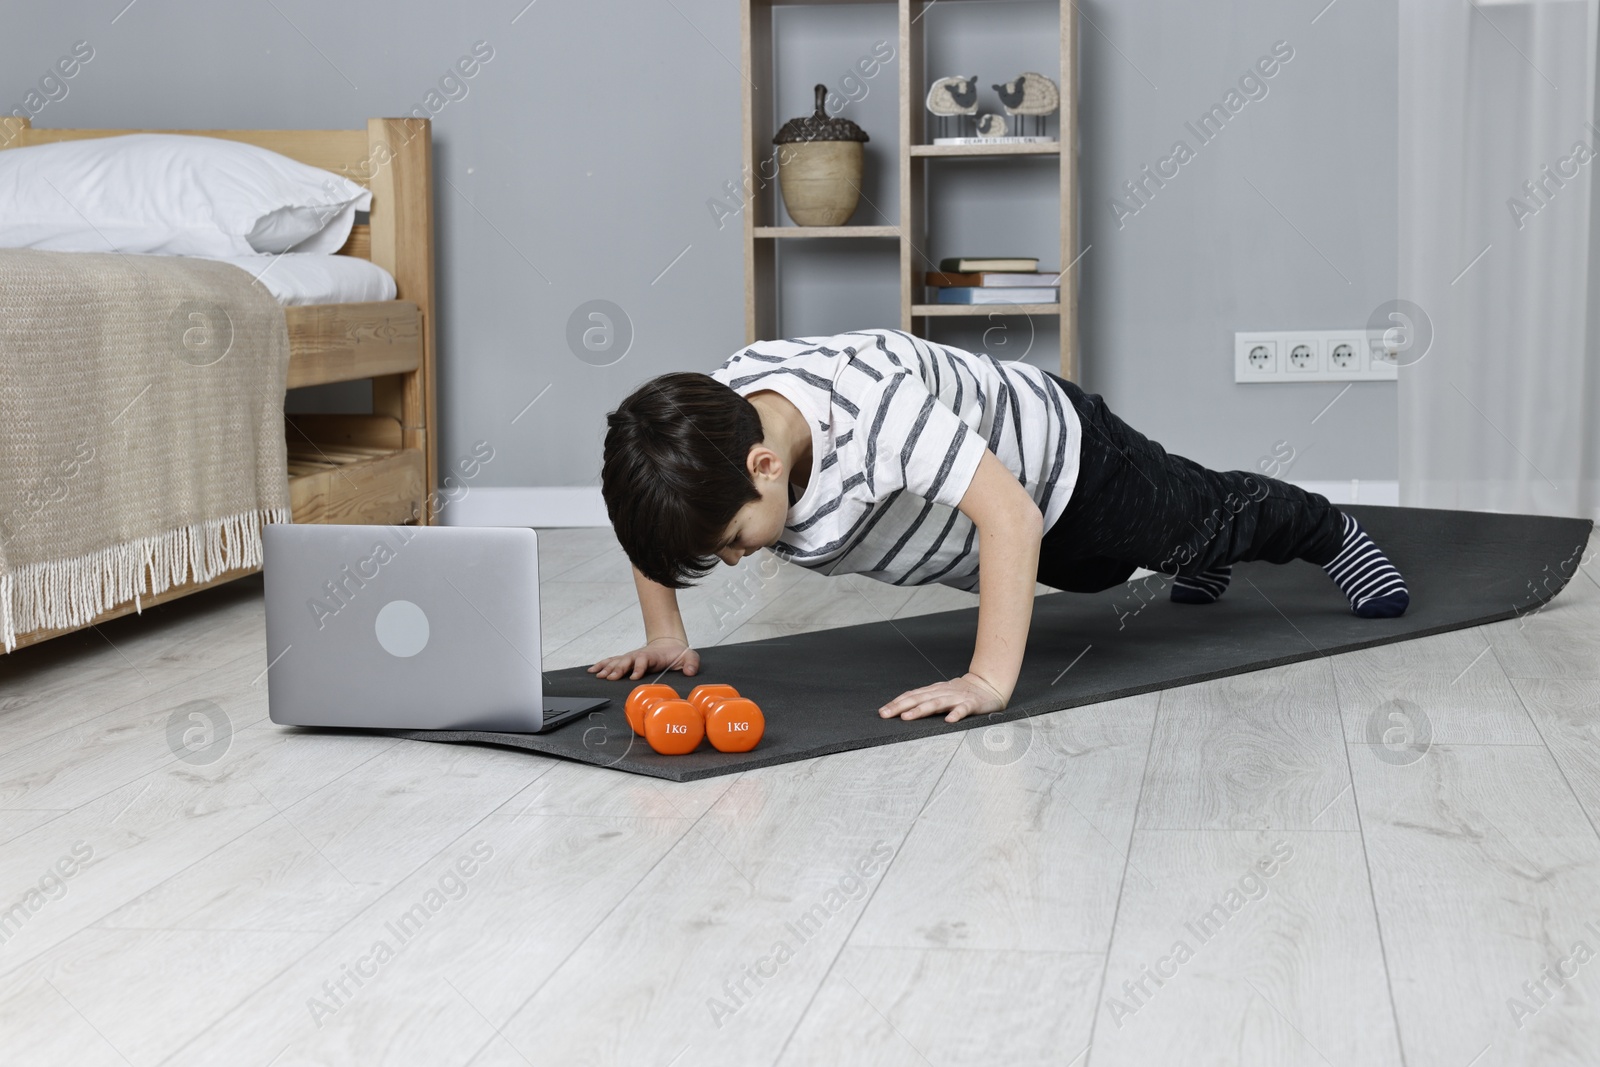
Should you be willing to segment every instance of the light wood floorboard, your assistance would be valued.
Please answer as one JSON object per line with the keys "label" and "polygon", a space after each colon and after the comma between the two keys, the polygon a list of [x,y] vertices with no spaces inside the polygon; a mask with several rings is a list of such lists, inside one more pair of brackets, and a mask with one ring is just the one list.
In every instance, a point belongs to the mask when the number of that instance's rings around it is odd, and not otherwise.
{"label": "light wood floorboard", "polygon": [[[850,947],[844,949],[779,1063],[784,1067],[806,1067],[813,1064],[868,1063],[885,1067],[940,1067],[947,1064],[1070,1064],[1074,1055],[1087,1047],[1089,1019],[1081,1005],[1093,998],[1101,967],[1101,955],[1046,952]],[[968,1020],[969,1025],[951,1025],[955,1019]]]}
{"label": "light wood floorboard", "polygon": [[852,946],[975,949],[991,951],[1105,952],[1121,883],[1158,695],[1149,694],[1091,708],[1080,708],[965,733],[934,794],[851,940]]}
{"label": "light wood floorboard", "polygon": [[1540,744],[1539,734],[1496,656],[1483,626],[1424,638],[1415,642],[1384,645],[1331,658],[1347,742],[1403,744],[1408,735],[1442,744]]}
{"label": "light wood floorboard", "polygon": [[1399,1065],[1400,1058],[1359,833],[1324,833],[1278,828],[1251,830],[1140,830],[1135,831],[1130,863],[1150,876],[1126,878],[1088,1063],[1095,1065],[1217,1063],[1266,1067],[1323,1064]]}
{"label": "light wood floorboard", "polygon": [[1335,831],[1355,829],[1339,711],[1330,662],[1326,658],[1211,681],[1171,691],[1162,702],[1139,812],[1139,829],[1285,829]]}
{"label": "light wood floorboard", "polygon": [[[1402,1040],[1411,1067],[1441,1067],[1470,1062],[1540,1065],[1592,1063],[1600,1041],[1600,1007],[1595,966],[1564,965],[1577,978],[1564,989],[1549,984],[1546,1006],[1522,988],[1571,955],[1574,943],[1600,944],[1600,842],[1548,750],[1541,746],[1435,746],[1418,762],[1400,767],[1352,745],[1351,760]],[[1513,1010],[1513,998],[1531,1009],[1526,1016]]]}

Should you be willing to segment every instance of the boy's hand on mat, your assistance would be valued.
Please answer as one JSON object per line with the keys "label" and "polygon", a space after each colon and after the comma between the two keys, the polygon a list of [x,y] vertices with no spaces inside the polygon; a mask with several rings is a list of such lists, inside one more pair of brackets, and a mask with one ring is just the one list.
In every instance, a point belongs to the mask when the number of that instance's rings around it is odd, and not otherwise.
{"label": "boy's hand on mat", "polygon": [[588,673],[595,673],[600,679],[615,680],[626,676],[636,680],[648,672],[657,672],[677,669],[687,676],[697,675],[700,667],[700,656],[684,642],[675,638],[657,638],[640,648],[624,654],[605,658],[588,668]]}
{"label": "boy's hand on mat", "polygon": [[945,712],[945,721],[954,723],[972,714],[985,714],[1005,709],[1006,701],[991,685],[978,676],[969,672],[964,676],[906,692],[880,709],[879,715],[884,718],[899,717],[908,721]]}

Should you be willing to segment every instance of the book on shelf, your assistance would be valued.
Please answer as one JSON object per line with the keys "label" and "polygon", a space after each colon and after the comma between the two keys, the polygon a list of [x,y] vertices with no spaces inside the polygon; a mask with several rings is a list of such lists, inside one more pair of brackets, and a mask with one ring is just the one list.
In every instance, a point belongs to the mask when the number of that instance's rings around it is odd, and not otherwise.
{"label": "book on shelf", "polygon": [[1039,260],[1035,257],[957,257],[940,260],[940,271],[956,273],[992,272],[1034,272],[1038,270]]}
{"label": "book on shelf", "polygon": [[998,304],[1042,304],[1059,302],[1059,288],[1053,287],[945,287],[932,290],[936,303],[945,304],[983,305]]}
{"label": "book on shelf", "polygon": [[1060,272],[972,272],[966,273],[926,272],[925,285],[936,287],[1053,287],[1059,285]]}
{"label": "book on shelf", "polygon": [[1059,140],[1054,136],[1029,136],[1012,135],[1010,136],[984,137],[935,137],[931,143],[936,146],[956,145],[967,146],[987,146],[1011,144],[1055,144]]}

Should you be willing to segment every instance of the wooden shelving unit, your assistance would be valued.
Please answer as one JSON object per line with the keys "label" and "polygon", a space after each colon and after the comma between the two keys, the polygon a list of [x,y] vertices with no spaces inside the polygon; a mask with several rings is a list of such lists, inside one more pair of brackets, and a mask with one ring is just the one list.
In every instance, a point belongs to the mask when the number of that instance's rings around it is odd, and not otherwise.
{"label": "wooden shelving unit", "polygon": [[1027,155],[1060,155],[1060,148],[1058,144],[998,144],[990,146],[980,145],[951,145],[913,144],[909,146],[909,155],[913,157],[993,157]]}
{"label": "wooden shelving unit", "polygon": [[997,312],[1018,315],[1056,315],[1062,310],[1059,304],[964,305],[960,304],[913,304],[911,312],[912,318],[939,317],[986,317]]}
{"label": "wooden shelving unit", "polygon": [[[808,227],[773,225],[775,187],[771,196],[752,196],[744,220],[746,342],[778,336],[776,244],[782,239],[875,238],[899,242],[900,301],[899,328],[926,337],[931,318],[1007,316],[1059,317],[1060,375],[1070,379],[1078,378],[1077,314],[1078,250],[1076,139],[1076,9],[1070,0],[1059,1],[1060,68],[1057,80],[1062,92],[1057,144],[928,145],[925,100],[930,81],[924,69],[926,14],[938,0],[828,0],[833,3],[894,3],[898,9],[898,139],[899,225]],[[922,303],[923,274],[938,267],[928,250],[926,195],[933,159],[1006,157],[1057,157],[1059,170],[1059,262],[1052,264],[1041,254],[1041,269],[1062,268],[1060,304],[998,305],[946,305]],[[776,123],[773,80],[773,8],[791,0],[742,0],[742,36],[744,161],[748,174],[770,174]]]}
{"label": "wooden shelving unit", "polygon": [[843,225],[830,227],[814,226],[810,227],[790,226],[760,226],[754,228],[754,238],[759,239],[790,238],[832,238],[899,237],[901,232],[899,226]]}

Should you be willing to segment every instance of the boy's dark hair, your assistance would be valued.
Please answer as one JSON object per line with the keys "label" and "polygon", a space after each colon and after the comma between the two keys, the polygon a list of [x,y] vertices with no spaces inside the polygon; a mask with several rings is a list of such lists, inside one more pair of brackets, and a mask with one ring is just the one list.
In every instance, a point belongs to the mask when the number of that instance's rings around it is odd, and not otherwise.
{"label": "boy's dark hair", "polygon": [[602,491],[615,533],[631,562],[650,580],[673,589],[685,588],[715,567],[714,550],[740,507],[760,497],[745,466],[750,448],[764,439],[759,413],[748,399],[704,373],[679,372],[662,375],[643,385],[609,415],[603,455]]}

